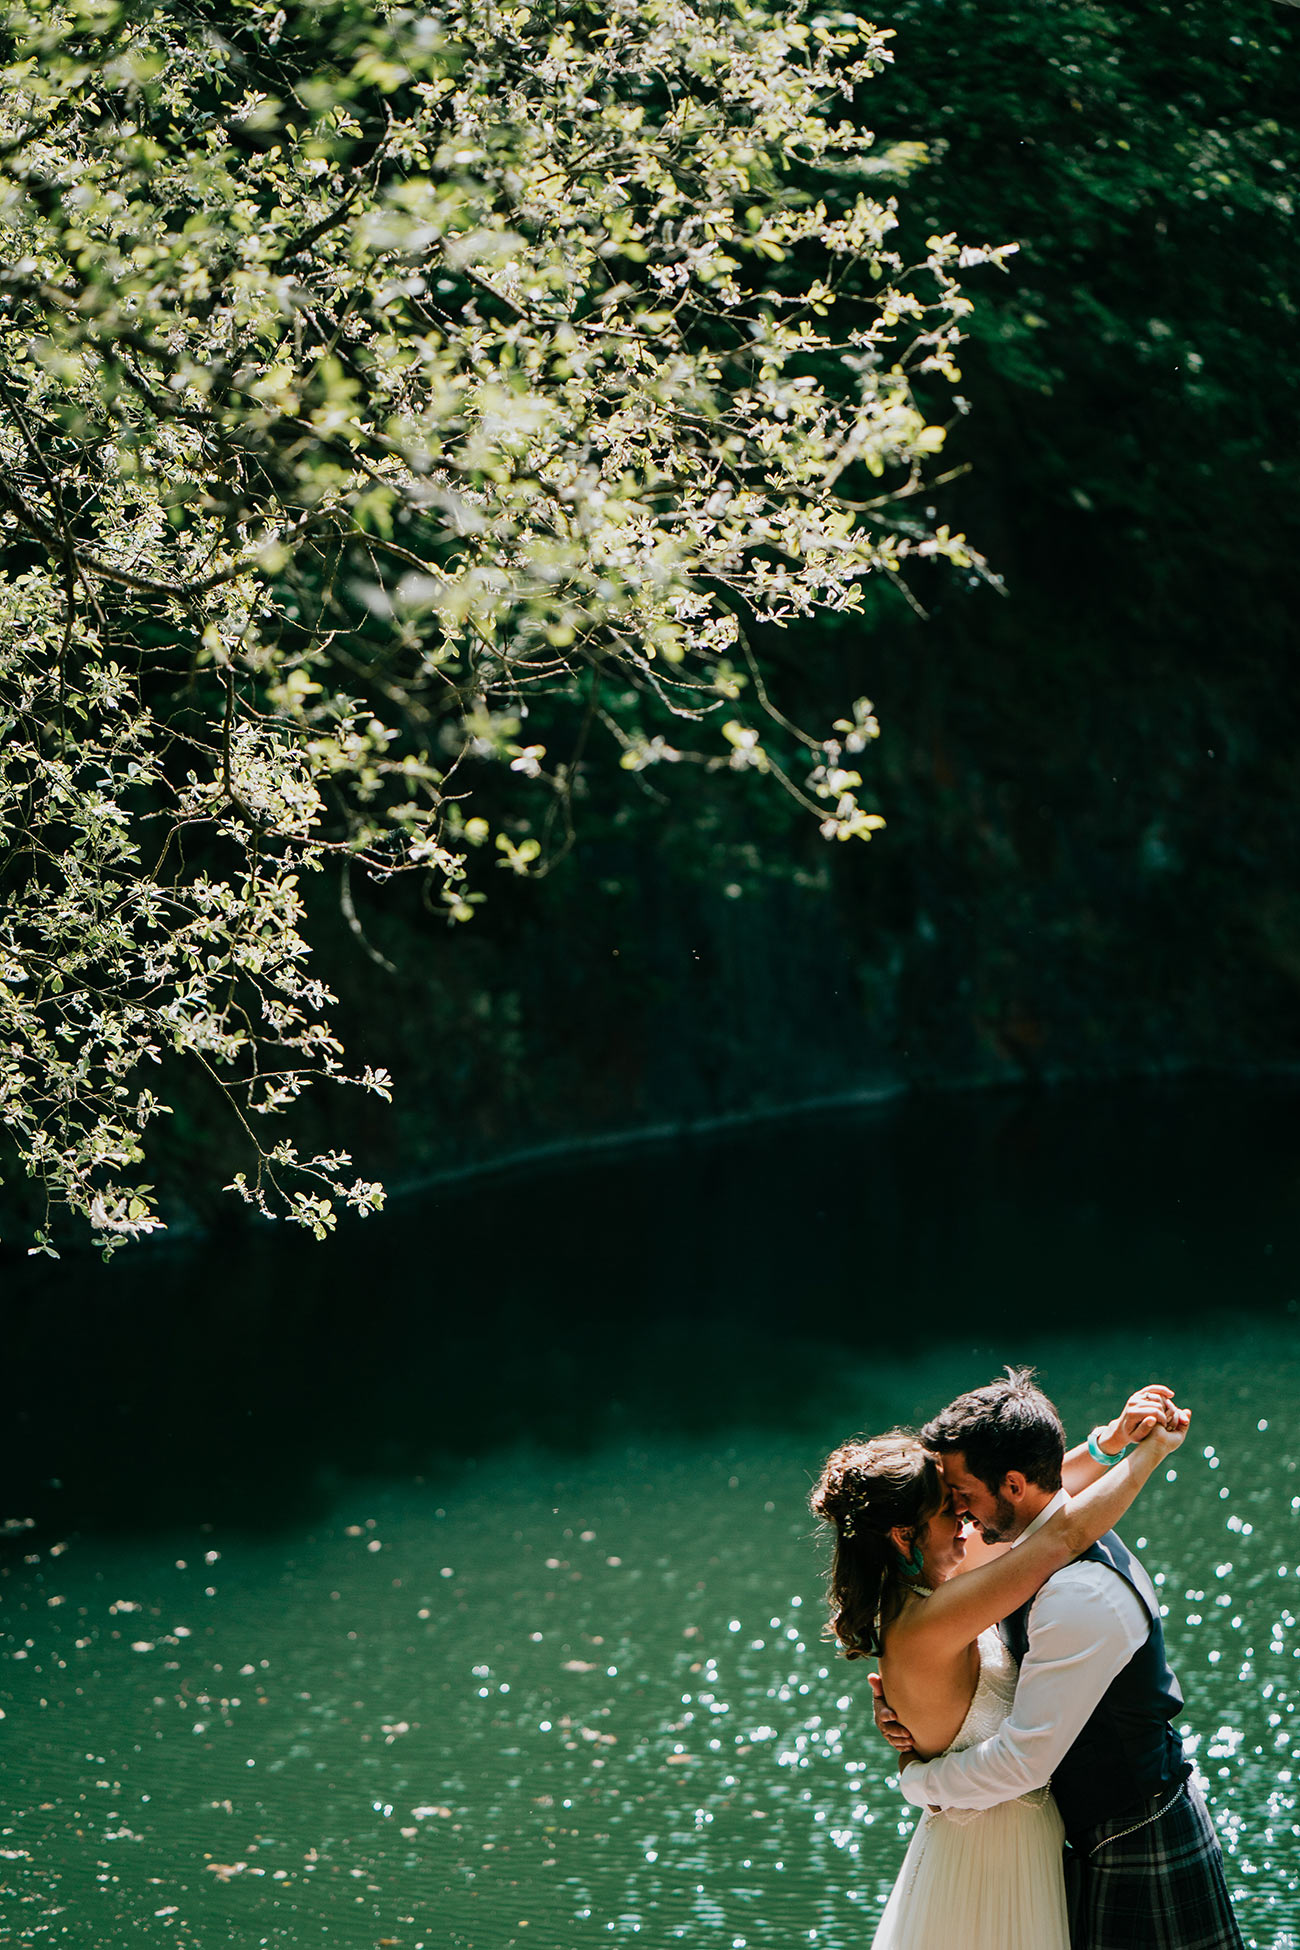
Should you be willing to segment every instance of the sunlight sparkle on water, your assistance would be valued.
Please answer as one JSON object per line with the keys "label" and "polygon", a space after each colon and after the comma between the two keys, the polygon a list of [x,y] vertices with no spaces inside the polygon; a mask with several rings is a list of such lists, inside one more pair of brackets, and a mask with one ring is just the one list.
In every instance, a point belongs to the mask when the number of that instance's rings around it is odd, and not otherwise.
{"label": "sunlight sparkle on water", "polygon": [[[21,1535],[4,1578],[3,1698],[12,1806],[0,1844],[6,1879],[23,1901],[16,1935],[91,1950],[126,1931],[168,1945],[394,1942],[579,1949],[583,1941],[690,1941],[706,1950],[770,1950],[793,1941],[856,1950],[886,1894],[912,1827],[872,1724],[864,1667],[834,1658],[821,1635],[820,1565],[804,1503],[810,1472],[842,1428],[829,1420],[821,1437],[609,1450],[576,1463],[506,1457],[431,1485],[378,1485],[309,1529],[118,1541]],[[1288,1340],[1263,1338],[1252,1350],[1240,1336],[1179,1351],[1178,1385],[1197,1406],[1204,1441],[1142,1499],[1140,1537],[1161,1592],[1196,1758],[1207,1782],[1247,1936],[1271,1947],[1295,1910],[1300,1845],[1291,1757],[1297,1692],[1298,1456],[1281,1431],[1295,1426],[1300,1377]],[[1151,1367],[1139,1344],[1094,1336],[1086,1356],[1068,1345],[1034,1350],[1076,1428],[1096,1419],[1091,1377]],[[910,1370],[890,1403],[865,1369],[860,1389],[880,1420],[911,1417],[967,1377],[948,1356]]]}

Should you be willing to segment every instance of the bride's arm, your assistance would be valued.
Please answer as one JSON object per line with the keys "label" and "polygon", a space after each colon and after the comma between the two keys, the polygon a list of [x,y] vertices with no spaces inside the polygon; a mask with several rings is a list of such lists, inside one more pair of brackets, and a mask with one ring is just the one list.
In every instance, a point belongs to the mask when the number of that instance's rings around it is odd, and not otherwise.
{"label": "bride's arm", "polygon": [[1122,1461],[1055,1514],[1030,1537],[995,1561],[946,1582],[921,1606],[895,1627],[914,1649],[947,1653],[973,1643],[981,1631],[999,1621],[1034,1595],[1050,1575],[1086,1550],[1119,1520],[1155,1469],[1182,1443],[1190,1420],[1190,1411],[1179,1410],[1174,1428],[1157,1427]]}
{"label": "bride's arm", "polygon": [[[1173,1391],[1162,1384],[1148,1384],[1133,1393],[1118,1416],[1108,1423],[1103,1423],[1094,1431],[1103,1452],[1115,1456],[1125,1447],[1142,1440],[1159,1421],[1166,1422],[1174,1406]],[[1063,1486],[1071,1496],[1079,1494],[1103,1474],[1107,1466],[1097,1462],[1091,1452],[1087,1441],[1066,1452],[1061,1475]]]}

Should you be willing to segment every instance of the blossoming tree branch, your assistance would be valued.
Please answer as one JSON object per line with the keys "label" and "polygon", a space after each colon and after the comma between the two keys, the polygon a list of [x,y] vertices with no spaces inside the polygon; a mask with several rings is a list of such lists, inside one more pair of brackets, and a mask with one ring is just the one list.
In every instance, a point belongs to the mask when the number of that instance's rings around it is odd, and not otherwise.
{"label": "blossoming tree branch", "polygon": [[[918,405],[958,379],[962,265],[1005,256],[934,236],[919,263],[897,254],[895,189],[924,154],[916,144],[878,153],[853,103],[889,60],[888,37],[849,15],[671,0],[392,6],[377,0],[217,0],[159,8],[126,0],[21,0],[5,12],[0,61],[0,1110],[20,1164],[112,1247],[161,1224],[144,1157],[175,1058],[208,1072],[248,1139],[242,1196],[323,1236],[342,1205],[369,1212],[383,1197],[341,1151],[308,1157],[274,1134],[276,1117],[318,1080],[389,1094],[386,1072],[351,1069],[327,1019],[333,997],[312,972],[304,875],[421,876],[453,925],[470,919],[494,868],[543,873],[568,842],[583,769],[608,754],[630,772],[675,761],[759,773],[806,806],[829,839],[867,838],[880,823],[858,766],[876,728],[868,701],[848,698],[835,724],[798,727],[783,712],[754,646],[755,628],[858,607],[867,575],[901,577],[918,554],[980,567],[966,543],[914,513],[944,432]],[[528,714],[542,696],[564,741],[530,739]],[[474,792],[495,767],[510,789],[484,818]]]}

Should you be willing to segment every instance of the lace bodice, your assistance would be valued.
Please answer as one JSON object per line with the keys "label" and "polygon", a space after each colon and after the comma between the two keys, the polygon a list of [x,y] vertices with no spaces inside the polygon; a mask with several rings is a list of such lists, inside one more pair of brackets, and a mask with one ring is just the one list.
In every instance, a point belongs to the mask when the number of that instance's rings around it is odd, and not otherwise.
{"label": "lace bodice", "polygon": [[[995,1735],[1012,1708],[1018,1674],[1018,1664],[995,1628],[989,1628],[979,1636],[980,1673],[974,1695],[962,1725],[946,1752],[956,1754]],[[979,1819],[981,1810],[946,1809],[940,1818],[962,1826]],[[1023,1802],[1036,1805],[1049,1799],[1050,1789],[1046,1787],[1030,1791],[1018,1798]]]}
{"label": "lace bodice", "polygon": [[979,1642],[980,1672],[975,1692],[962,1725],[947,1751],[958,1752],[977,1744],[995,1734],[1010,1711],[1013,1703],[1018,1671],[1017,1663],[994,1627],[980,1634]]}

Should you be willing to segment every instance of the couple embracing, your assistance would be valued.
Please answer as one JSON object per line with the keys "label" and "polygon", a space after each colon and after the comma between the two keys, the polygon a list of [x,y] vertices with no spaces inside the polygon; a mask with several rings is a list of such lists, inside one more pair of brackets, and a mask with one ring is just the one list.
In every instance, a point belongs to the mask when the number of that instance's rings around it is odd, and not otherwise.
{"label": "couple embracing", "polygon": [[960,1397],[916,1435],[901,1431],[843,1445],[828,1459],[811,1504],[836,1533],[829,1590],[833,1630],[848,1657],[878,1656],[876,1720],[900,1754],[902,1793],[923,1811],[875,1937],[872,1950],[1242,1950],[1213,1827],[1174,1723],[1184,1701],[1165,1654],[1158,1599],[1148,1575],[1112,1530],[1150,1476],[1183,1441],[1191,1417],[1161,1385],[1138,1390],[1120,1415],[1067,1454],[1060,1416],[1023,1369]]}

